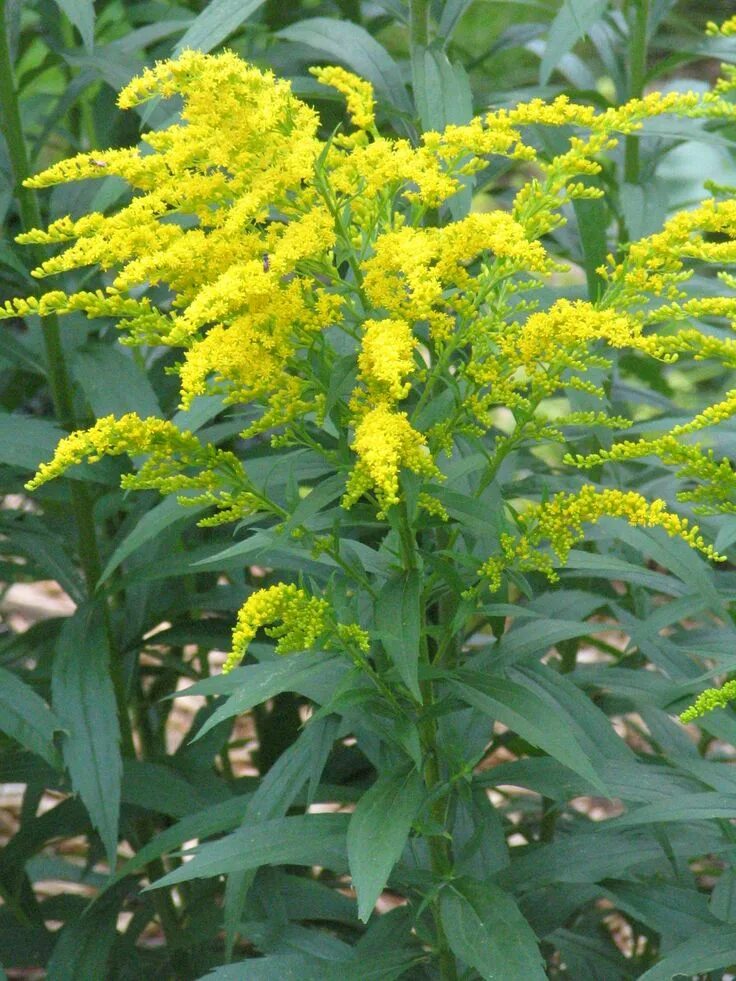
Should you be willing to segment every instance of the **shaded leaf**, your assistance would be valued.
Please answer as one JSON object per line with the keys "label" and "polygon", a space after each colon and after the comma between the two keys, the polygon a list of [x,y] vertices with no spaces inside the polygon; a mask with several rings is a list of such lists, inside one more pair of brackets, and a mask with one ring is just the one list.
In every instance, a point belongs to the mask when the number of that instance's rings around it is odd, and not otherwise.
{"label": "shaded leaf", "polygon": [[604,790],[602,782],[564,715],[554,716],[547,704],[535,693],[524,686],[508,679],[495,677],[489,678],[479,673],[464,670],[457,673],[449,683],[450,689],[464,702],[476,708],[507,726],[527,741],[545,751],[600,789]]}
{"label": "shaded leaf", "polygon": [[414,820],[423,801],[424,787],[419,773],[413,768],[381,774],[371,788],[361,797],[351,818],[347,836],[348,855],[351,875],[358,898],[358,915],[364,922],[369,918],[395,864],[403,851]]}
{"label": "shaded leaf", "polygon": [[94,27],[95,21],[94,0],[55,0],[57,5],[79,31],[85,48],[91,50],[94,45]]}
{"label": "shaded leaf", "polygon": [[672,950],[657,964],[640,976],[639,981],[672,981],[673,977],[681,975],[691,976],[717,970],[732,965],[736,960],[736,927],[722,925],[701,931]]}
{"label": "shaded leaf", "polygon": [[54,733],[63,728],[62,722],[58,719],[45,702],[34,690],[9,671],[0,667],[0,729],[32,752],[38,754],[52,767],[59,768],[61,760],[54,744]]}
{"label": "shaded leaf", "polygon": [[349,816],[341,813],[322,813],[293,816],[266,821],[239,830],[218,841],[199,846],[184,864],[152,884],[148,889],[159,888],[197,878],[205,878],[275,864],[324,866],[338,872],[346,871],[347,863],[345,838]]}
{"label": "shaded leaf", "polygon": [[301,43],[313,48],[327,60],[339,62],[361,77],[373,83],[377,95],[404,112],[411,112],[412,108],[397,64],[382,45],[363,28],[353,23],[318,17],[297,22],[278,32],[277,36],[285,40]]}
{"label": "shaded leaf", "polygon": [[497,885],[468,878],[458,878],[441,892],[440,907],[442,924],[452,950],[464,963],[478,971],[482,978],[497,981],[544,981],[546,974],[534,934],[512,897]]}
{"label": "shaded leaf", "polygon": [[605,12],[608,5],[608,0],[565,0],[551,24],[540,67],[540,84],[546,84],[561,59],[571,51],[576,42],[586,34],[592,25],[596,23]]}
{"label": "shaded leaf", "polygon": [[419,687],[418,672],[420,637],[420,606],[422,586],[422,578],[418,571],[414,570],[401,574],[387,581],[376,600],[375,607],[376,632],[388,655],[396,667],[402,679],[416,699],[421,701],[421,692]]}
{"label": "shaded leaf", "polygon": [[64,761],[70,773],[73,789],[78,793],[103,841],[110,865],[114,868],[117,845],[122,765],[119,744],[120,737],[115,696],[109,668],[109,651],[100,609],[95,606],[82,606],[65,624],[60,634],[52,675],[52,705],[66,732],[62,745]]}
{"label": "shaded leaf", "polygon": [[194,20],[181,39],[174,50],[174,56],[188,49],[198,50],[207,53],[225,40],[235,31],[257,10],[262,6],[265,0],[211,0]]}

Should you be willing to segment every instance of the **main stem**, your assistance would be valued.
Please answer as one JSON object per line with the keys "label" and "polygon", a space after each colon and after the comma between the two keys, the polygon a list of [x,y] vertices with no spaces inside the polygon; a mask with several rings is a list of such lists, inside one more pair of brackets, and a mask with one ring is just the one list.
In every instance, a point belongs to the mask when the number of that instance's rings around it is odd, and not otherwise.
{"label": "main stem", "polygon": [[410,0],[410,40],[412,49],[418,46],[427,47],[429,40],[429,15],[430,7],[429,0]]}
{"label": "main stem", "polygon": [[[649,0],[633,0],[634,13],[629,26],[630,33],[629,46],[629,86],[628,95],[629,99],[641,98],[644,91],[646,73],[649,9]],[[631,134],[626,137],[625,146],[624,178],[627,183],[637,184],[639,180],[640,162],[640,147],[639,136]]]}
{"label": "main stem", "polygon": [[[421,723],[421,738],[425,757],[423,775],[425,786],[429,794],[434,793],[441,784],[439,745],[436,718],[432,715]],[[442,926],[438,892],[431,904],[432,915],[434,920],[438,962],[441,981],[457,981],[457,971],[455,959]],[[398,527],[402,564],[406,572],[418,570],[421,566],[415,534],[410,524],[406,503],[402,500],[398,507]],[[438,881],[449,878],[452,872],[453,863],[449,839],[442,835],[432,834],[428,840],[430,864],[434,879]],[[445,830],[446,810],[443,797],[437,797],[430,807],[433,824]],[[429,662],[426,626],[426,607],[421,610],[421,646],[418,655],[423,664]],[[421,681],[421,686],[425,710],[430,711],[434,698],[434,686],[432,680]]]}

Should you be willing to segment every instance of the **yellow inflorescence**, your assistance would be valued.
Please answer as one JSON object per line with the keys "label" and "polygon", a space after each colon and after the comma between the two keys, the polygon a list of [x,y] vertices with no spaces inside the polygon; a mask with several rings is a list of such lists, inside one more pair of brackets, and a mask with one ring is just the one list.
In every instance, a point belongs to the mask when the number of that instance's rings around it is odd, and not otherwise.
{"label": "yellow inflorescence", "polygon": [[259,630],[265,626],[267,635],[277,639],[276,652],[283,654],[309,649],[322,637],[329,645],[330,633],[338,638],[343,645],[365,651],[368,646],[368,634],[355,624],[336,624],[329,602],[321,598],[310,596],[302,589],[294,584],[279,583],[270,587],[258,590],[249,597],[239,611],[232,638],[232,649],[223,666],[223,673],[229,673],[239,662]]}
{"label": "yellow inflorescence", "polygon": [[493,589],[499,588],[503,569],[512,566],[529,571],[535,570],[543,572],[553,581],[557,578],[552,557],[548,552],[539,549],[546,542],[560,565],[564,565],[573,546],[584,539],[584,525],[610,517],[622,518],[634,527],[661,527],[671,537],[679,537],[712,560],[725,560],[702,537],[697,526],[690,526],[686,519],[668,510],[664,501],[647,499],[639,493],[622,491],[615,489],[598,489],[592,485],[584,485],[576,494],[559,493],[547,502],[534,507],[524,513],[521,518],[524,531],[518,538],[508,534],[502,536],[502,555],[490,558],[481,569],[481,574],[487,576]]}
{"label": "yellow inflorescence", "polygon": [[[462,125],[423,134],[417,145],[377,132],[372,85],[337,66],[315,69],[315,77],[344,95],[355,132],[323,140],[316,111],[295,97],[288,83],[245,63],[230,51],[214,56],[191,51],[146,70],[123,90],[118,103],[125,109],[155,97],[181,97],[181,120],[144,136],[145,147],[87,153],[54,165],[28,182],[32,188],[109,175],[126,180],[133,192],[129,202],[111,215],[67,216],[20,237],[31,245],[61,247],[34,272],[39,278],[94,264],[107,272],[105,289],[67,294],[56,288],[36,298],[6,302],[0,317],[74,313],[118,319],[126,343],[174,347],[183,409],[198,395],[219,394],[226,404],[248,405],[247,437],[261,433],[318,451],[339,436],[352,453],[343,506],[367,499],[383,518],[402,498],[402,472],[440,480],[439,456],[453,451],[457,436],[484,437],[502,410],[511,416],[511,429],[490,446],[494,469],[511,447],[526,440],[561,440],[564,426],[626,426],[609,415],[599,369],[607,368],[605,348],[626,348],[668,362],[684,356],[736,366],[736,340],[699,329],[698,318],[720,317],[736,325],[735,279],[721,275],[725,296],[692,296],[687,287],[697,264],[736,263],[736,200],[722,189],[697,207],[671,216],[660,231],[630,244],[598,270],[604,288],[596,302],[561,299],[540,310],[533,292],[564,268],[548,250],[573,201],[603,194],[591,181],[618,140],[665,112],[693,118],[735,120],[736,72],[728,70],[710,93],[652,93],[602,112],[562,96],[489,112]],[[238,459],[161,420],[124,416],[68,437],[29,485],[35,487],[77,462],[119,452],[150,457],[124,485],[201,492],[196,498],[220,510],[205,522],[230,520],[271,503],[256,493]],[[547,541],[561,562],[586,523],[612,513],[638,524],[659,525],[714,558],[695,530],[654,500],[588,487],[527,512],[521,537],[504,537],[502,553],[484,568],[494,583],[509,563],[552,571]],[[682,440],[735,414],[733,393],[691,420],[648,442],[616,442],[611,449],[563,461],[583,467],[655,453],[695,485],[680,493],[703,508],[736,509],[736,476],[727,461],[717,461],[710,450]],[[491,156],[531,163],[510,204],[449,221],[464,181],[485,168]],[[567,127],[560,152],[548,156],[524,141],[527,126]],[[570,390],[583,392],[600,406],[546,415],[548,401],[568,398]],[[421,485],[416,505],[438,520],[449,516]],[[340,378],[356,377],[352,393],[329,375],[340,361]],[[329,433],[324,445],[313,434],[322,427]],[[728,20],[719,33],[733,33]]]}
{"label": "yellow inflorescence", "polygon": [[349,115],[356,128],[366,131],[375,131],[376,126],[374,109],[375,105],[373,86],[368,82],[338,66],[311,68],[310,72],[322,83],[335,89],[345,96]]}
{"label": "yellow inflorescence", "polygon": [[369,490],[375,492],[379,505],[379,514],[385,515],[386,510],[399,502],[399,473],[403,468],[429,478],[440,476],[437,466],[432,459],[424,436],[412,427],[405,413],[395,411],[386,404],[379,404],[376,408],[369,410],[357,423],[353,444],[358,460],[349,480],[342,506],[349,507]]}
{"label": "yellow inflorescence", "polygon": [[416,343],[413,337],[408,323],[403,320],[384,319],[366,321],[363,326],[364,332],[361,351],[358,360],[361,377],[369,390],[380,396],[384,395],[395,401],[403,400],[409,392],[410,384],[405,377],[412,372],[414,366],[413,353]]}
{"label": "yellow inflorescence", "polygon": [[680,714],[680,720],[686,724],[691,722],[713,710],[727,707],[730,702],[736,699],[736,680],[727,681],[720,689],[705,689],[696,699],[693,705]]}

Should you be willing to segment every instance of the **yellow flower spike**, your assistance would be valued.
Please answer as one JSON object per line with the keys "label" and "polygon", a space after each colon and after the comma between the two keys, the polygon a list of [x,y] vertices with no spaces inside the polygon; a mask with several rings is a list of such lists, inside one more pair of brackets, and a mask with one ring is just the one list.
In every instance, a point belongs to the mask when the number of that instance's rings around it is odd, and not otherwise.
{"label": "yellow flower spike", "polygon": [[308,70],[320,82],[339,91],[346,99],[348,114],[356,128],[373,133],[376,129],[374,89],[371,83],[348,71],[338,66],[328,66],[326,67],[312,67]]}
{"label": "yellow flower spike", "polygon": [[406,397],[410,389],[410,383],[404,379],[414,368],[413,353],[416,343],[408,324],[402,320],[368,320],[363,324],[364,332],[358,363],[361,378],[370,390],[386,394],[393,400],[398,401]]}
{"label": "yellow flower spike", "polygon": [[[720,689],[710,688],[698,695],[694,703],[678,716],[681,722],[687,724],[694,721],[709,712],[721,708],[727,707],[730,702],[736,699],[736,680],[732,680],[725,683]],[[734,32],[736,34],[736,25]]]}
{"label": "yellow flower spike", "polygon": [[670,537],[678,537],[713,561],[726,561],[702,538],[696,525],[691,526],[687,519],[667,510],[665,502],[659,499],[649,500],[635,492],[626,492],[615,489],[598,489],[591,485],[584,485],[576,494],[559,493],[547,502],[532,508],[521,516],[522,525],[528,529],[519,538],[509,535],[502,536],[500,556],[491,557],[481,568],[479,574],[489,580],[492,589],[498,589],[501,582],[501,574],[505,568],[514,566],[526,571],[542,571],[554,582],[557,578],[550,555],[538,549],[546,542],[561,565],[565,563],[572,548],[584,538],[584,526],[609,517],[622,518],[634,527],[662,527]]}
{"label": "yellow flower spike", "polygon": [[441,475],[428,450],[425,437],[412,427],[405,413],[396,412],[388,404],[380,404],[361,417],[356,426],[355,435],[352,445],[357,455],[357,463],[349,479],[342,507],[349,508],[366,492],[373,491],[378,499],[381,517],[391,507],[399,502],[399,471],[404,468],[428,478],[441,479]]}
{"label": "yellow flower spike", "polygon": [[277,639],[276,652],[286,654],[311,648],[321,636],[328,647],[336,643],[365,652],[369,646],[369,637],[357,624],[338,624],[329,603],[325,599],[311,596],[295,584],[280,583],[257,591],[249,597],[239,611],[232,637],[232,649],[222,668],[224,674],[229,673],[240,661],[260,628],[265,628],[268,635]]}

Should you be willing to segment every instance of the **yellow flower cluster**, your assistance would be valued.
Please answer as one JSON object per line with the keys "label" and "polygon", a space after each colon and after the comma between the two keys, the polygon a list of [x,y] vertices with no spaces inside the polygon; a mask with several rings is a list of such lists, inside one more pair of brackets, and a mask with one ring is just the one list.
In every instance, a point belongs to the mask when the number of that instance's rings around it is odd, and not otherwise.
{"label": "yellow flower cluster", "polygon": [[711,20],[706,27],[706,33],[711,36],[718,36],[729,37],[736,34],[736,14],[719,25]]}
{"label": "yellow flower cluster", "polygon": [[[345,507],[366,496],[382,516],[400,500],[402,471],[440,480],[439,457],[459,434],[485,436],[499,409],[510,410],[514,428],[496,441],[490,466],[525,439],[559,439],[563,425],[625,425],[600,411],[545,413],[545,402],[575,389],[602,400],[605,392],[591,369],[607,367],[602,347],[626,348],[667,361],[684,355],[736,365],[736,342],[702,332],[694,322],[677,331],[671,325],[716,315],[736,322],[733,296],[689,297],[686,288],[696,263],[736,262],[736,200],[715,198],[670,218],[661,231],[632,244],[598,271],[606,286],[596,303],[563,299],[538,310],[532,293],[562,267],[548,251],[549,233],[564,223],[568,202],[602,193],[581,179],[600,173],[602,156],[648,119],[667,113],[700,118],[736,119],[729,76],[710,93],[653,93],[603,112],[562,97],[489,112],[462,125],[424,134],[417,145],[377,133],[372,87],[340,67],[318,68],[313,75],[342,94],[357,133],[323,141],[316,112],[294,96],[289,85],[227,53],[212,56],[190,51],[147,70],[124,89],[118,103],[125,109],[155,97],[181,97],[181,118],[167,128],[145,134],[143,148],[86,153],[54,165],[28,183],[34,187],[111,175],[124,179],[133,190],[131,200],[114,214],[64,218],[21,237],[28,243],[63,247],[35,271],[40,277],[90,265],[106,270],[105,288],[8,302],[0,317],[82,312],[91,317],[116,317],[128,343],[177,347],[182,408],[199,395],[218,393],[226,404],[247,404],[252,420],[245,435],[270,432],[274,439],[324,449],[314,430],[353,434]],[[32,483],[35,487],[79,460],[111,453],[145,453],[151,457],[126,485],[200,489],[221,513],[205,521],[225,520],[262,505],[235,457],[165,428],[172,424],[126,416],[69,437]],[[552,549],[563,555],[585,521],[619,510],[637,523],[651,519],[701,548],[691,529],[636,498],[589,490],[556,505],[565,534],[550,523]],[[510,205],[447,222],[445,203],[494,156],[534,163]],[[710,502],[731,480],[723,466],[698,447],[681,447],[676,439],[734,414],[730,395],[658,444],[658,451],[687,477],[705,482],[690,498]],[[527,126],[565,127],[575,131],[551,157],[524,141]],[[527,564],[556,512],[547,505],[536,526],[508,548]],[[352,396],[332,383],[331,367],[353,358],[346,377],[358,376]],[[617,444],[599,462],[656,449],[653,441],[646,447]],[[447,516],[423,487],[417,500],[437,517]],[[438,397],[448,399],[441,417],[431,411]],[[427,213],[441,208],[439,223]]]}
{"label": "yellow flower cluster", "polygon": [[260,628],[265,627],[269,637],[277,638],[276,651],[283,654],[309,649],[322,637],[328,645],[330,634],[343,645],[365,651],[368,647],[368,634],[355,624],[336,624],[329,603],[322,598],[310,596],[302,589],[294,584],[279,583],[270,587],[258,590],[249,597],[239,611],[232,637],[232,649],[223,666],[223,673],[229,673],[240,661]]}
{"label": "yellow flower cluster", "polygon": [[379,403],[377,407],[366,412],[357,422],[353,444],[357,457],[357,463],[349,478],[342,506],[348,508],[367,492],[374,491],[379,505],[379,517],[384,517],[387,510],[399,502],[399,473],[403,468],[428,478],[440,479],[441,475],[430,454],[425,437],[411,426],[406,413],[395,411],[385,403]]}
{"label": "yellow flower cluster", "polygon": [[334,66],[311,68],[310,73],[316,77],[318,81],[339,91],[346,99],[348,113],[354,125],[360,130],[375,132],[376,128],[374,107],[375,103],[374,94],[372,85],[366,81],[340,67]]}
{"label": "yellow flower cluster", "polygon": [[363,324],[364,332],[361,351],[358,360],[361,378],[371,393],[379,397],[385,395],[392,401],[402,400],[409,394],[410,383],[405,380],[414,368],[413,352],[415,347],[415,342],[408,323],[402,319],[368,320]]}
{"label": "yellow flower cluster", "polygon": [[[736,680],[727,681],[720,689],[711,688],[704,691],[697,697],[693,705],[680,714],[680,721],[686,724],[691,722],[709,712],[719,708],[725,708],[732,700],[736,699]],[[736,24],[734,32],[736,34]]]}
{"label": "yellow flower cluster", "polygon": [[657,499],[649,501],[642,494],[611,489],[599,489],[591,485],[584,485],[577,493],[557,493],[550,501],[536,506],[523,513],[520,519],[524,532],[518,537],[505,533],[501,540],[501,555],[490,558],[481,568],[481,575],[488,578],[492,589],[499,589],[503,569],[513,566],[526,571],[542,571],[553,581],[557,579],[552,555],[545,551],[540,551],[540,545],[547,542],[559,565],[564,565],[573,546],[583,540],[585,534],[583,526],[609,517],[622,518],[634,527],[662,527],[670,537],[679,537],[712,560],[725,561],[702,537],[697,526],[690,526],[686,519],[668,510],[664,501]]}

